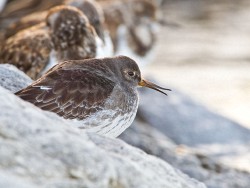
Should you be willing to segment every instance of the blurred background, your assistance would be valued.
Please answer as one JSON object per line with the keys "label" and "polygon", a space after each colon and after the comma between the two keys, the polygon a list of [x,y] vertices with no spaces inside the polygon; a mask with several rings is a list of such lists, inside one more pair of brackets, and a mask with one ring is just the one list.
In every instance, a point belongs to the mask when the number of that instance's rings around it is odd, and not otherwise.
{"label": "blurred background", "polygon": [[190,96],[195,100],[205,105],[213,111],[223,115],[247,127],[250,127],[250,24],[250,2],[247,0],[241,0],[237,1],[231,0],[213,0],[209,1],[201,0],[163,0],[163,10],[164,20],[170,24],[166,27],[162,27],[158,39],[156,60],[147,69],[148,73],[153,75],[167,86],[171,86]]}

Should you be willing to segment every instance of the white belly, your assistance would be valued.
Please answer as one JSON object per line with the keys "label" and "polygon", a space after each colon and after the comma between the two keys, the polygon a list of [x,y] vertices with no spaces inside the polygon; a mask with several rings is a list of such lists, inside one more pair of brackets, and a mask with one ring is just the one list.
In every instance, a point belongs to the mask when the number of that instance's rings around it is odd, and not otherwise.
{"label": "white belly", "polygon": [[136,111],[132,111],[132,112],[126,114],[122,116],[118,116],[110,122],[111,121],[105,121],[101,122],[98,126],[94,127],[87,128],[87,131],[90,132],[95,132],[101,135],[114,138],[117,137],[129,127],[132,123],[135,117],[136,113]]}
{"label": "white belly", "polygon": [[119,109],[115,110],[102,110],[98,112],[83,120],[75,120],[77,119],[71,120],[67,120],[65,121],[70,121],[71,124],[80,128],[86,129],[86,131],[90,132],[94,132],[105,136],[114,138],[117,137],[130,126],[135,118],[138,106],[138,101],[137,103],[132,110],[127,113],[123,115],[122,116],[119,112],[118,113]]}
{"label": "white belly", "polygon": [[[106,100],[102,110],[99,111],[80,121],[76,120],[69,120],[77,127],[85,129],[89,132],[93,132],[109,137],[113,137],[113,138],[118,136],[126,129],[131,125],[136,115],[137,110],[139,101],[138,100],[138,94],[135,88],[134,95],[127,97],[126,93],[122,94],[121,90],[117,87],[118,88],[114,89],[110,97]],[[121,107],[120,100],[124,101]],[[125,110],[128,113],[124,113]],[[94,108],[94,106],[91,107]]]}

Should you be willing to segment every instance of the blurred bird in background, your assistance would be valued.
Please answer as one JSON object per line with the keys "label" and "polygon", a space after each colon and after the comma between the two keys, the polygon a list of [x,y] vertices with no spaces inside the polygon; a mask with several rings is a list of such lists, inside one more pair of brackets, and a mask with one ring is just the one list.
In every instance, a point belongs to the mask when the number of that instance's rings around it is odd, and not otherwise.
{"label": "blurred bird in background", "polygon": [[132,58],[139,62],[139,66],[144,66],[152,60],[152,52],[153,52],[156,40],[157,16],[158,14],[157,3],[149,0],[98,0],[104,12],[105,21],[105,25],[108,29],[114,46],[114,52],[117,56],[122,54],[127,55]]}
{"label": "blurred bird in background", "polygon": [[[152,61],[153,57],[157,33],[156,30],[158,23],[160,1],[155,0],[72,0],[58,0],[51,2],[46,0],[41,2],[36,0],[25,0],[20,3],[20,1],[14,0],[10,1],[7,1],[5,8],[0,14],[0,29],[1,33],[0,38],[2,44],[3,44],[10,40],[9,38],[21,31],[43,22],[48,14],[50,8],[59,5],[69,5],[78,8],[87,18],[91,26],[93,26],[98,37],[96,38],[97,46],[97,52],[94,57],[109,57],[115,55],[126,55],[137,61],[140,67],[143,66]],[[16,63],[8,61],[7,63],[15,64]],[[6,61],[2,61],[1,63],[6,63]],[[36,78],[33,75],[32,78]]]}
{"label": "blurred bird in background", "polygon": [[[75,7],[82,11],[83,13],[88,19],[90,23],[94,28],[99,38],[97,38],[100,47],[98,52],[97,57],[112,56],[113,54],[113,48],[112,43],[111,43],[109,38],[104,36],[105,31],[104,24],[103,12],[100,6],[95,1],[91,0],[65,0],[61,2],[63,5],[67,5]],[[8,38],[13,35],[19,31],[27,28],[36,24],[40,23],[44,21],[48,13],[48,9],[44,11],[40,11],[29,14],[15,21],[8,26],[4,30],[3,38]],[[101,40],[98,39],[100,38]]]}
{"label": "blurred bird in background", "polygon": [[9,38],[2,44],[0,54],[0,63],[9,63],[15,65],[29,75],[33,79],[35,79],[58,62],[63,60],[76,59],[82,59],[95,57],[98,51],[97,47],[98,43],[96,33],[94,29],[90,24],[86,16],[78,9],[72,7],[61,6],[50,9],[45,21],[34,26],[21,31]]}

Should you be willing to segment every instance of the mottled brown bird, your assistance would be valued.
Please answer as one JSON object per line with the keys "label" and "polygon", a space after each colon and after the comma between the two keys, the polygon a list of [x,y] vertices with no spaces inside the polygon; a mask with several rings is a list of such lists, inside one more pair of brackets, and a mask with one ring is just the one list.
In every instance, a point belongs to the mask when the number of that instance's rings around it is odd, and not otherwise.
{"label": "mottled brown bird", "polygon": [[156,30],[158,10],[156,4],[151,1],[153,0],[98,0],[98,1],[103,9],[104,13],[105,20],[105,24],[109,31],[114,47],[115,54],[119,55],[120,54],[127,55],[140,62],[140,66],[148,62],[155,45],[156,39]]}
{"label": "mottled brown bird", "polygon": [[26,73],[33,79],[35,79],[40,76],[44,72],[61,60],[91,58],[96,56],[97,51],[97,37],[95,31],[84,14],[76,8],[68,6],[58,6],[50,10],[46,18],[46,21],[32,27],[19,32],[5,41],[1,46],[0,53],[0,63],[6,63],[13,64]]}
{"label": "mottled brown bird", "polygon": [[138,105],[138,96],[137,87],[139,86],[151,88],[167,95],[159,89],[170,90],[158,86],[152,83],[142,79],[139,68],[135,61],[125,56],[119,56],[112,58],[96,59],[76,60],[66,61],[57,65],[50,70],[42,77],[26,88],[16,93],[22,99],[30,102],[42,109],[56,113],[80,128],[85,128],[93,132],[112,137],[116,137],[121,134],[124,130],[130,126],[133,121],[137,111]]}
{"label": "mottled brown bird", "polygon": [[[103,26],[104,22],[104,18],[102,10],[100,6],[95,1],[91,0],[66,0],[61,2],[62,4],[70,6],[77,8],[84,13],[88,19],[90,23],[95,29],[98,36],[103,40],[104,40]],[[50,10],[45,10],[43,11],[35,12],[22,17],[8,26],[5,30],[5,38],[9,38],[15,34],[19,31],[27,28],[45,21],[47,15],[49,11]]]}
{"label": "mottled brown bird", "polygon": [[5,5],[5,6],[0,13],[0,29],[2,29],[8,25],[10,23],[22,17],[32,13],[33,12],[41,11],[49,9],[55,6],[60,5],[62,4],[62,0],[52,0],[54,1],[48,0],[21,0],[23,1],[17,0],[7,0],[9,1],[4,0],[0,0],[0,4],[4,4],[4,1],[5,1],[6,1]]}

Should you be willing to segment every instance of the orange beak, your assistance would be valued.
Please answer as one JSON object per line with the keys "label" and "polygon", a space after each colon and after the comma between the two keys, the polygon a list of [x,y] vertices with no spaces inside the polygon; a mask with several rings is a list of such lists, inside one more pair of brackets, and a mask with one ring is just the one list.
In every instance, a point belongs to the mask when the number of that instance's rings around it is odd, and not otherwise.
{"label": "orange beak", "polygon": [[147,81],[143,79],[138,83],[139,86],[146,87],[153,89],[164,94],[165,95],[166,95],[168,94],[160,90],[166,90],[171,91],[171,89],[167,89],[159,86],[151,82]]}

